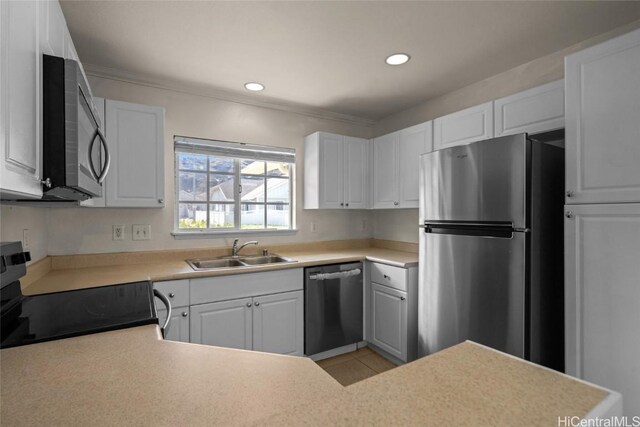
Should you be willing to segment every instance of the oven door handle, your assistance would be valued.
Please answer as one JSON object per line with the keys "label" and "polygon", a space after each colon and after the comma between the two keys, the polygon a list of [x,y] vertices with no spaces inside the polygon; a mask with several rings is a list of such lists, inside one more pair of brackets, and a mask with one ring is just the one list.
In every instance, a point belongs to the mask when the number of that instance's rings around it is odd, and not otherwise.
{"label": "oven door handle", "polygon": [[154,289],[154,296],[161,300],[164,304],[167,310],[167,315],[166,319],[164,323],[161,327],[161,332],[164,339],[168,329],[171,319],[172,309],[171,304],[167,297],[163,293],[156,289]]}

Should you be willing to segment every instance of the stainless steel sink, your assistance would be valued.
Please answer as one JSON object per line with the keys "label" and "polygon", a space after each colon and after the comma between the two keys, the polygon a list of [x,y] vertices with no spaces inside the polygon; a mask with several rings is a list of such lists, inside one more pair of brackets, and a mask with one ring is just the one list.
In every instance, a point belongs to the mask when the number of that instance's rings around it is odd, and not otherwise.
{"label": "stainless steel sink", "polygon": [[187,263],[195,270],[206,270],[220,268],[239,267],[243,267],[246,265],[237,259],[193,259],[191,260],[187,260]]}
{"label": "stainless steel sink", "polygon": [[266,255],[268,256],[245,257],[241,258],[242,262],[249,265],[258,265],[278,263],[283,263],[296,262],[294,260],[277,255]]}
{"label": "stainless steel sink", "polygon": [[224,257],[205,259],[190,259],[186,261],[193,269],[198,271],[222,268],[236,268],[249,267],[259,265],[266,265],[271,264],[297,262],[295,260],[273,254],[274,255],[260,256],[252,256],[236,258]]}

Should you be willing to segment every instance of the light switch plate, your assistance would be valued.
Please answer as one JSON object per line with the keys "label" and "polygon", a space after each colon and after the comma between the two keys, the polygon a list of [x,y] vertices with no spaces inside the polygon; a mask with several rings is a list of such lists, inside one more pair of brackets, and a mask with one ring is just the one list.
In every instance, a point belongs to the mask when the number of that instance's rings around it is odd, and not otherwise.
{"label": "light switch plate", "polygon": [[112,240],[117,241],[125,240],[124,239],[125,229],[125,225],[113,225],[112,228]]}
{"label": "light switch plate", "polygon": [[148,224],[134,224],[133,227],[133,240],[149,240],[151,239],[150,230],[150,225]]}

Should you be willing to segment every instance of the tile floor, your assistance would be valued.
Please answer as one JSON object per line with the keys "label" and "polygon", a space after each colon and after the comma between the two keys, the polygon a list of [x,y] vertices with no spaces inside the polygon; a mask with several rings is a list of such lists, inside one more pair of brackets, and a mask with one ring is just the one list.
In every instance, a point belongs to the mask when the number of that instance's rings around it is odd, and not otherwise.
{"label": "tile floor", "polygon": [[344,386],[347,386],[378,374],[387,371],[396,367],[396,365],[381,356],[366,346],[356,351],[315,362],[321,367],[337,381]]}

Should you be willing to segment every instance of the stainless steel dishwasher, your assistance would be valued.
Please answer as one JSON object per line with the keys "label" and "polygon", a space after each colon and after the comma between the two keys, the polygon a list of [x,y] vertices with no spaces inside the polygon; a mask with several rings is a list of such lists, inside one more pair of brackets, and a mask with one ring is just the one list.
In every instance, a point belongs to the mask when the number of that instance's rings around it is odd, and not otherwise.
{"label": "stainless steel dishwasher", "polygon": [[363,267],[361,262],[356,263],[340,264],[308,268],[305,269],[305,354],[309,356],[346,345],[362,341],[363,337]]}

